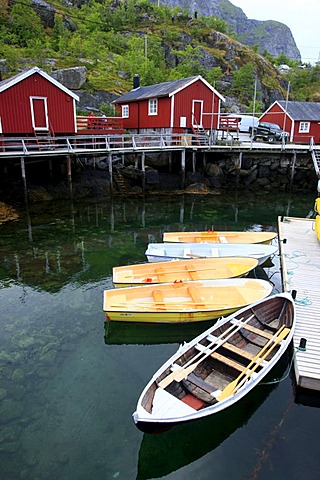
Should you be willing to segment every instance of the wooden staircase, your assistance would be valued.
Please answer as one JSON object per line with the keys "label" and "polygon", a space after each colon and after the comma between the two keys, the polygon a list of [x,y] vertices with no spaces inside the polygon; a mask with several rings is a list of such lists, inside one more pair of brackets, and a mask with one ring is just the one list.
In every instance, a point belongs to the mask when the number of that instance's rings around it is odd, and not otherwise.
{"label": "wooden staircase", "polygon": [[195,138],[197,145],[202,146],[208,145],[208,138],[204,129],[202,126],[193,126],[192,129],[193,133],[195,136]]}
{"label": "wooden staircase", "polygon": [[129,189],[129,185],[128,183],[122,174],[119,170],[115,168],[113,171],[113,177],[114,185],[120,194],[123,195],[127,194],[127,193]]}
{"label": "wooden staircase", "polygon": [[53,134],[49,131],[45,131],[41,132],[37,131],[34,131],[36,142],[37,145],[39,150],[54,150],[55,148],[55,139],[54,134]]}
{"label": "wooden staircase", "polygon": [[320,150],[311,149],[311,153],[317,178],[320,178]]}

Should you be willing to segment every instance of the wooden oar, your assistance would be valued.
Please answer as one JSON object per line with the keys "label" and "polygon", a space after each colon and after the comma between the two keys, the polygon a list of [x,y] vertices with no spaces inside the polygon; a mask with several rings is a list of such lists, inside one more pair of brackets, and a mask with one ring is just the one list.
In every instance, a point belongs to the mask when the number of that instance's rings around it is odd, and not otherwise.
{"label": "wooden oar", "polygon": [[[260,364],[271,352],[275,346],[287,336],[290,331],[291,330],[283,325],[278,331],[265,345],[260,351],[252,360],[249,364],[241,373],[237,378],[226,386],[220,395],[215,398],[219,401],[222,401],[236,392],[243,384],[252,374]],[[238,384],[239,380],[244,376],[246,377]],[[265,355],[261,356],[262,352]]]}
{"label": "wooden oar", "polygon": [[[179,382],[195,369],[201,362],[219,348],[226,342],[239,330],[255,316],[251,315],[248,319],[241,323],[241,326],[237,325],[232,325],[224,332],[222,338],[221,336],[216,339],[210,343],[204,350],[200,352],[182,366],[180,366],[176,369],[159,383],[159,388],[165,388],[174,380]],[[194,361],[202,355],[204,356],[195,362]],[[210,348],[214,346],[214,348]]]}

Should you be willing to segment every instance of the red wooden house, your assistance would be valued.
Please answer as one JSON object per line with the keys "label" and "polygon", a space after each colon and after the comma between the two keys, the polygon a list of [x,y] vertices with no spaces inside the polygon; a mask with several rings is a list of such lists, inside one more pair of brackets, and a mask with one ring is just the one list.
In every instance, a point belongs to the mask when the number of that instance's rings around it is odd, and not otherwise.
{"label": "red wooden house", "polygon": [[216,129],[219,123],[220,105],[224,99],[202,76],[196,76],[149,86],[139,87],[139,76],[134,77],[134,88],[126,94],[118,98],[114,102],[123,119],[123,127],[136,133],[158,132],[163,133],[183,133],[201,129],[208,130]]}
{"label": "red wooden house", "polygon": [[0,82],[0,135],[5,136],[36,136],[39,134],[63,135],[76,133],[76,107],[75,102],[79,100],[78,96],[54,79],[49,75],[37,67],[35,67]]}
{"label": "red wooden house", "polygon": [[281,100],[273,103],[259,119],[260,122],[266,122],[275,123],[290,134],[290,141],[297,143],[310,143],[311,137],[317,145],[320,143],[320,103],[312,102],[302,102]]}

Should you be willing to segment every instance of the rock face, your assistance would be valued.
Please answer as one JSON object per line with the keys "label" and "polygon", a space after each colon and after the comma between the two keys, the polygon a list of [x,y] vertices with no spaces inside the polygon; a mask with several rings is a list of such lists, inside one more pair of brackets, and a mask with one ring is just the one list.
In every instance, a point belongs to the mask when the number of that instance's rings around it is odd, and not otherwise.
{"label": "rock face", "polygon": [[54,26],[54,19],[55,17],[56,9],[47,3],[42,0],[32,0],[32,6],[35,11],[39,15],[42,22],[45,27],[53,28]]}
{"label": "rock face", "polygon": [[[237,34],[238,38],[242,43],[251,47],[257,45],[261,53],[265,51],[276,57],[283,53],[289,58],[293,60],[301,60],[301,56],[290,29],[285,24],[274,21],[261,21],[250,19],[246,16],[242,9],[233,5],[229,0],[198,0],[192,3],[186,0],[163,0],[162,2],[174,7],[179,5],[184,8],[189,9],[193,15],[196,10],[200,15],[213,16],[220,18],[226,22],[231,31]],[[269,15],[272,16],[272,11]]]}
{"label": "rock face", "polygon": [[56,70],[51,73],[51,76],[56,80],[69,89],[74,90],[79,90],[86,81],[87,77],[87,68],[83,66],[78,66],[78,67]]}

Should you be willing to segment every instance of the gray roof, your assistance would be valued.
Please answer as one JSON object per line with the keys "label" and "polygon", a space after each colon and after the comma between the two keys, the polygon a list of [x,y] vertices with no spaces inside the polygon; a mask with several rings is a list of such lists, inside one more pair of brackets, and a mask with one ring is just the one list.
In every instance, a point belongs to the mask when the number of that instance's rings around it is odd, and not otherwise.
{"label": "gray roof", "polygon": [[164,96],[168,96],[172,93],[179,89],[200,78],[199,76],[195,76],[186,78],[149,86],[139,87],[130,91],[124,95],[115,100],[114,103],[121,103],[152,98],[156,98]]}
{"label": "gray roof", "polygon": [[287,101],[282,100],[278,102],[280,106],[288,113],[293,120],[308,121],[320,121],[320,102],[309,102]]}

